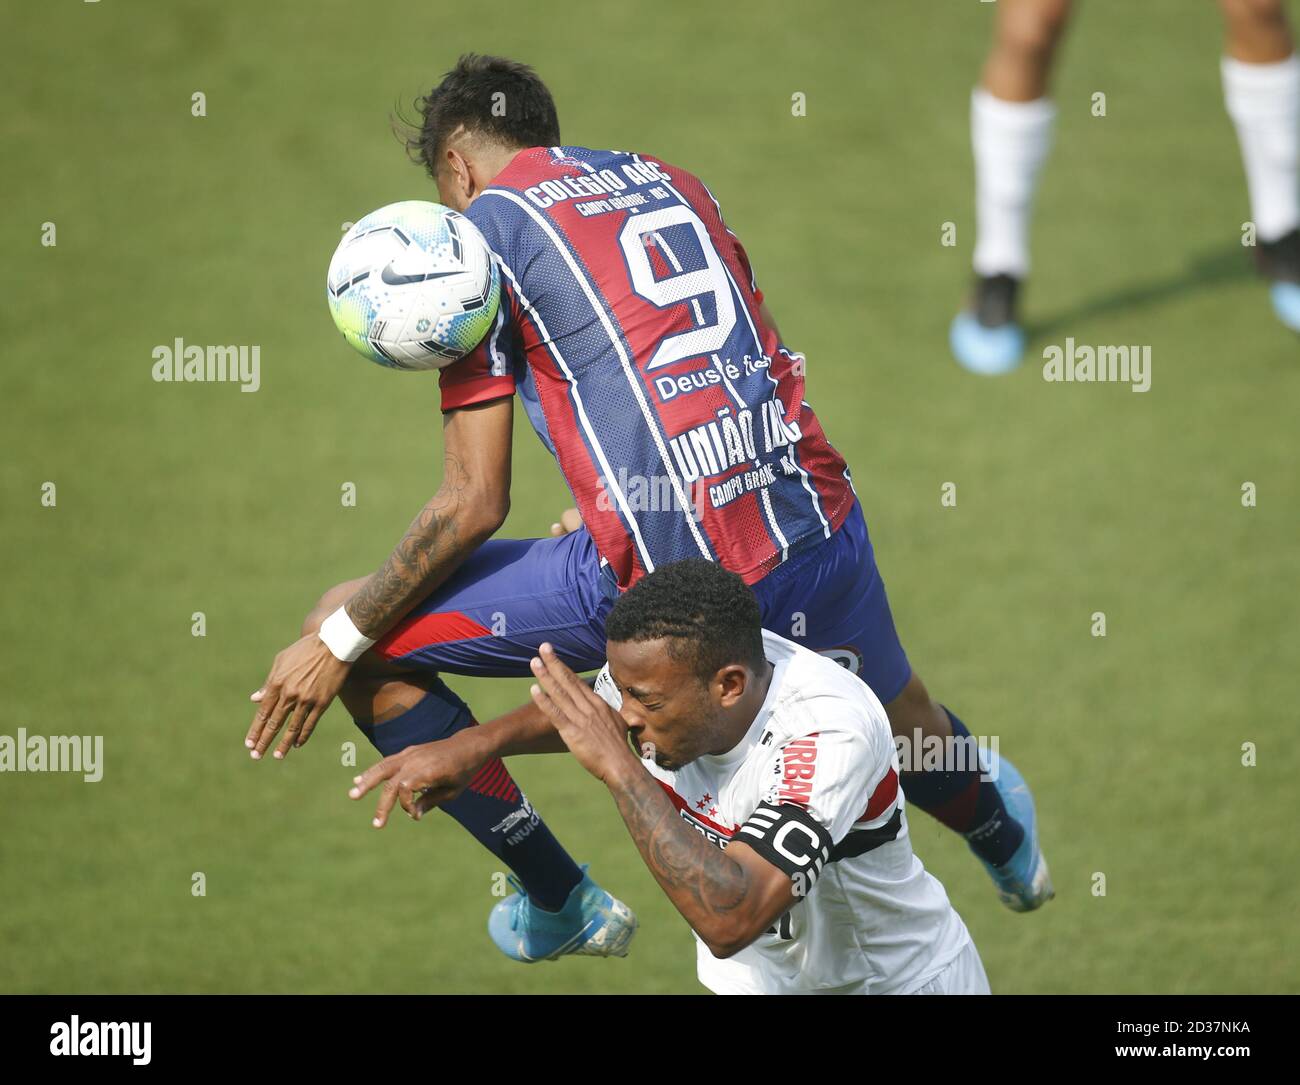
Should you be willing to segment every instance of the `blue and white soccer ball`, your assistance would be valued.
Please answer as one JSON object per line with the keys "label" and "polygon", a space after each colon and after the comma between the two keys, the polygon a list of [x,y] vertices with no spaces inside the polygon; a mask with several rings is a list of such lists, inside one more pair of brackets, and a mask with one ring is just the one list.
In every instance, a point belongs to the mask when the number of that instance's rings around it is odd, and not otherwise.
{"label": "blue and white soccer ball", "polygon": [[498,313],[500,290],[499,271],[483,236],[466,217],[440,204],[423,201],[405,201],[385,206],[361,219],[344,235],[329,265],[326,296],[335,324],[354,348],[376,363],[397,369],[426,370],[442,368],[473,350],[485,337]]}

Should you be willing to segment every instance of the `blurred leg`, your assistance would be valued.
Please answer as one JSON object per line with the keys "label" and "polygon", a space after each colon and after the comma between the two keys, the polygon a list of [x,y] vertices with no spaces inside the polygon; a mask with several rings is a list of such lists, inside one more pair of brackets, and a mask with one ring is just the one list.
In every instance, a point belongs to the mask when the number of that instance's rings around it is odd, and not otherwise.
{"label": "blurred leg", "polygon": [[1248,189],[1255,244],[1254,255],[1259,270],[1270,282],[1269,291],[1274,313],[1285,326],[1300,333],[1300,67],[1281,0],[1219,0],[1225,19],[1225,54],[1221,61],[1225,105],[1237,132]]}
{"label": "blurred leg", "polygon": [[1252,216],[1259,242],[1273,243],[1300,225],[1300,69],[1281,0],[1220,0],[1226,23],[1226,40],[1222,71],[1226,107],[1237,131],[1247,178]]}
{"label": "blurred leg", "polygon": [[1046,94],[1052,60],[1068,19],[1072,0],[1000,0],[994,45],[972,100],[972,140],[976,170],[977,235],[973,268],[981,276],[1004,274],[1023,279],[1029,268],[1028,245],[1029,220],[1038,174],[1049,150],[1055,109]]}
{"label": "blurred leg", "polygon": [[972,261],[976,284],[966,309],[955,317],[950,329],[950,346],[957,361],[970,371],[989,376],[1007,372],[1019,365],[1025,351],[1025,336],[1018,317],[1020,285],[1029,272],[1029,224],[1038,175],[1050,148],[1055,108],[1046,94],[1051,65],[1071,9],[1071,0],[999,0],[993,46],[971,100],[971,133],[975,170],[976,233]]}
{"label": "blurred leg", "polygon": [[1233,59],[1252,64],[1266,64],[1284,60],[1293,53],[1293,42],[1282,0],[1219,0],[1225,21],[1225,54]]}
{"label": "blurred leg", "polygon": [[1055,49],[1064,32],[1072,8],[1072,0],[1000,0],[997,6],[997,19],[994,42],[982,73],[981,86],[996,98],[1011,102],[1030,102],[1045,96]]}

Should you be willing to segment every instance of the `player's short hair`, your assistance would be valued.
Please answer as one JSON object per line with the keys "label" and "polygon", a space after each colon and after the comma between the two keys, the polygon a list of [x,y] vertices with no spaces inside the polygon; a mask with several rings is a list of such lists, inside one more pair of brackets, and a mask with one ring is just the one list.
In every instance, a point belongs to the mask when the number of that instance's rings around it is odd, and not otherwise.
{"label": "player's short hair", "polygon": [[410,153],[433,177],[447,138],[462,126],[471,133],[513,147],[556,146],[561,140],[555,104],[548,89],[531,66],[502,57],[464,54],[436,87],[413,103],[419,119],[410,121],[410,133],[404,138]]}
{"label": "player's short hair", "polygon": [[752,591],[739,576],[704,558],[694,558],[663,565],[641,579],[615,602],[606,622],[606,639],[617,642],[642,642],[665,638],[669,657],[688,665],[702,681],[707,681],[727,664],[744,663],[758,672],[765,664],[760,607]]}

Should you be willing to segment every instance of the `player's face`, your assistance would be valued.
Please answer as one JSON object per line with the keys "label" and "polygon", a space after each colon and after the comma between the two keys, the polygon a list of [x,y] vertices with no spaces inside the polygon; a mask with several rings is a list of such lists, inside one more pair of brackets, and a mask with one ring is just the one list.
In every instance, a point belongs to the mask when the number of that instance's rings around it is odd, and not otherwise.
{"label": "player's face", "polygon": [[622,694],[621,715],[627,724],[635,746],[643,756],[652,754],[657,765],[665,769],[676,770],[705,754],[719,752],[720,709],[709,684],[701,680],[692,668],[668,655],[666,642],[662,639],[645,642],[607,642],[610,676]]}

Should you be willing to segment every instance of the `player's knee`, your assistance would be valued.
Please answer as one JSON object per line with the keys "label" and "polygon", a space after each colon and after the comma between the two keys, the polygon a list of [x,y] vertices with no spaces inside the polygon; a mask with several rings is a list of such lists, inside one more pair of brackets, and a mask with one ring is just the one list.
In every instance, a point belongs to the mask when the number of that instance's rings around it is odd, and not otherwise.
{"label": "player's knee", "polygon": [[997,30],[998,47],[1022,55],[1034,57],[1049,57],[1067,26],[1071,8],[1071,0],[1039,0],[1033,3],[1026,3],[1005,9]]}
{"label": "player's knee", "polygon": [[354,667],[348,674],[340,691],[340,700],[354,720],[363,725],[382,724],[405,713],[424,699],[434,686],[438,676],[432,674],[424,675],[406,674],[399,676],[371,671],[363,667]]}
{"label": "player's knee", "polygon": [[330,593],[326,593],[308,613],[303,620],[301,628],[301,636],[307,636],[318,633],[325,619],[334,608],[328,607],[327,602]]}
{"label": "player's knee", "polygon": [[921,678],[914,672],[902,691],[885,706],[893,734],[911,737],[918,730],[928,734],[937,731],[940,719],[946,719],[942,707],[933,701]]}
{"label": "player's knee", "polygon": [[1284,24],[1286,16],[1282,0],[1220,0],[1220,5],[1229,24],[1244,27],[1256,26],[1262,24]]}
{"label": "player's knee", "polygon": [[316,607],[308,613],[303,620],[300,631],[300,636],[305,637],[313,634],[319,632],[320,627],[323,620],[323,616]]}

